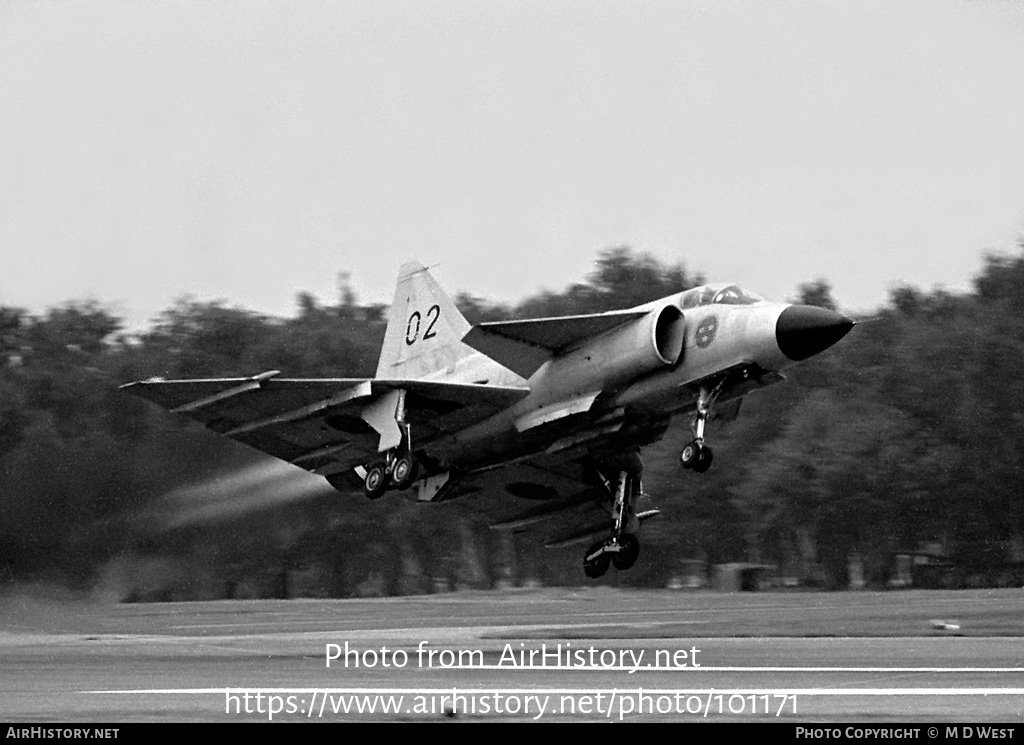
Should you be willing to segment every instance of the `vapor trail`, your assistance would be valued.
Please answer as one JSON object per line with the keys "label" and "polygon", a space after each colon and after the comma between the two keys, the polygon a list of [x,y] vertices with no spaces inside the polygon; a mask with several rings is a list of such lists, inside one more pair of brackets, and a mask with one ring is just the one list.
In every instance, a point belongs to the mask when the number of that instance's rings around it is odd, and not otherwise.
{"label": "vapor trail", "polygon": [[177,488],[164,496],[160,501],[158,521],[161,530],[223,520],[249,512],[328,493],[333,490],[325,480],[289,464],[277,461],[268,461],[255,464],[227,474],[218,475],[201,482]]}

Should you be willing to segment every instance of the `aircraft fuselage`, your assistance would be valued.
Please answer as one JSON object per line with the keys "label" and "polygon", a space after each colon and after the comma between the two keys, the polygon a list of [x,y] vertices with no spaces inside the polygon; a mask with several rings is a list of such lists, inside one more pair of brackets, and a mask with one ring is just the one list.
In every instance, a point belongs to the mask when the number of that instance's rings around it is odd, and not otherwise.
{"label": "aircraft fuselage", "polygon": [[[458,377],[465,382],[486,379],[489,384],[529,386],[530,393],[518,403],[489,418],[431,444],[426,451],[447,469],[470,470],[539,450],[582,442],[577,435],[591,433],[597,436],[628,425],[641,426],[646,422],[658,429],[652,439],[659,437],[669,415],[695,409],[702,387],[723,382],[722,401],[783,379],[777,372],[807,355],[802,354],[816,345],[824,349],[847,332],[853,323],[840,314],[820,308],[762,301],[745,304],[708,304],[683,309],[689,293],[683,293],[639,307],[653,312],[668,304],[682,311],[682,350],[676,360],[624,378],[614,355],[627,353],[615,344],[590,349],[571,349],[545,363],[526,381],[478,352],[458,361]],[[623,332],[612,329],[607,336]]]}

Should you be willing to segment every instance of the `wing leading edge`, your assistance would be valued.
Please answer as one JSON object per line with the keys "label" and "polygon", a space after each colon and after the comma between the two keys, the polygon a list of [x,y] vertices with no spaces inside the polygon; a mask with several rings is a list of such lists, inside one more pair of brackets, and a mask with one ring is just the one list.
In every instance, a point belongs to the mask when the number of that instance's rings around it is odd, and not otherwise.
{"label": "wing leading edge", "polygon": [[574,346],[650,313],[650,309],[618,311],[595,314],[500,322],[481,323],[471,328],[462,339],[463,343],[475,349],[527,379],[548,360]]}

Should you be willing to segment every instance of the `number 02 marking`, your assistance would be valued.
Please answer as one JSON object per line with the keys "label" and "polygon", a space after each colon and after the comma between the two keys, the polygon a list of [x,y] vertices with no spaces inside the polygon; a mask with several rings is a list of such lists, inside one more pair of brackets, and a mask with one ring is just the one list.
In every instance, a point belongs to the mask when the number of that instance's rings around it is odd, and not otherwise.
{"label": "number 02 marking", "polygon": [[[410,346],[418,340],[422,321],[422,316],[418,311],[414,311],[409,317],[405,335],[405,343]],[[426,314],[428,325],[422,337],[424,340],[436,337],[434,328],[440,316],[440,310],[439,306],[435,304],[430,307]]]}

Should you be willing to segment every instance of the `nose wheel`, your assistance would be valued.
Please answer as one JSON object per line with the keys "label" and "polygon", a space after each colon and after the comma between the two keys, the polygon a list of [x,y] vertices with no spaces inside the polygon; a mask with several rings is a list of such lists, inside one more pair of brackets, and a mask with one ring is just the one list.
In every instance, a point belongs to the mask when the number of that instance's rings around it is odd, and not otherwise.
{"label": "nose wheel", "polygon": [[681,464],[684,468],[691,469],[699,473],[704,473],[710,468],[713,461],[713,452],[710,447],[695,439],[686,445],[680,453],[680,460]]}

